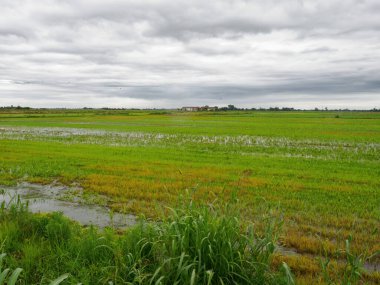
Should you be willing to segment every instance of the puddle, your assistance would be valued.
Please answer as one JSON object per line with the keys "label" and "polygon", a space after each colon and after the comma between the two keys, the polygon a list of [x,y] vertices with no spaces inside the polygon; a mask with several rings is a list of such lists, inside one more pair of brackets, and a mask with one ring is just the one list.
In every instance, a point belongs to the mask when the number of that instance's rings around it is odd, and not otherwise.
{"label": "puddle", "polygon": [[[106,207],[95,205],[90,205],[82,203],[80,197],[73,196],[73,192],[81,193],[81,189],[77,187],[68,187],[60,185],[47,185],[33,184],[24,182],[12,187],[0,187],[3,191],[0,192],[0,205],[3,201],[7,204],[16,202],[19,195],[21,201],[28,202],[30,211],[34,213],[39,213],[62,212],[64,216],[76,221],[83,225],[94,225],[100,228],[111,227],[123,229],[133,225],[136,223],[136,217],[132,215],[117,213],[113,213]],[[66,201],[62,199],[69,195],[72,201]]]}

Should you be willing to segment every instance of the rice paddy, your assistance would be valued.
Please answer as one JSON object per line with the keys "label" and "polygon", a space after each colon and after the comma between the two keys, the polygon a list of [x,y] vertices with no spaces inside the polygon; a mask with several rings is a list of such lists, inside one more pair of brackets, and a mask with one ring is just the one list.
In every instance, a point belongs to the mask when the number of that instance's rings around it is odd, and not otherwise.
{"label": "rice paddy", "polygon": [[[79,185],[89,197],[106,197],[98,201],[116,212],[146,217],[152,220],[161,220],[170,215],[165,207],[176,207],[181,196],[190,193],[196,205],[216,204],[222,205],[233,197],[237,198],[243,226],[253,222],[258,230],[264,232],[265,223],[259,218],[270,209],[283,219],[283,227],[278,237],[278,251],[274,252],[273,264],[279,266],[285,260],[300,284],[325,283],[319,277],[323,271],[317,257],[329,258],[336,273],[342,271],[342,249],[351,235],[350,250],[355,255],[369,255],[380,250],[380,112],[265,112],[251,111],[190,113],[173,111],[169,112],[105,110],[31,110],[16,112],[0,112],[0,183],[4,188],[14,186],[22,182],[48,184],[57,181],[63,185]],[[378,255],[366,261],[362,280],[375,284],[380,281],[379,265],[380,259]]]}

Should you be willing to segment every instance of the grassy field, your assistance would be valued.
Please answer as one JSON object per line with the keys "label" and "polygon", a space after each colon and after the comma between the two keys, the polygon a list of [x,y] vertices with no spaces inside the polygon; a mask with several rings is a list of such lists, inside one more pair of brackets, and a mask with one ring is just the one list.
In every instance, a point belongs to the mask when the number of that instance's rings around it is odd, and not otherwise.
{"label": "grassy field", "polygon": [[[50,183],[57,180],[64,184],[79,183],[88,193],[107,195],[106,203],[114,210],[155,218],[159,217],[161,206],[175,206],[180,194],[190,191],[198,204],[214,201],[221,203],[236,194],[244,222],[255,222],[257,217],[269,208],[276,209],[284,217],[284,227],[278,242],[292,254],[277,253],[275,264],[285,260],[301,282],[307,283],[321,272],[316,256],[329,256],[339,266],[340,259],[339,250],[344,247],[346,239],[352,234],[351,250],[358,255],[380,250],[380,113],[360,112],[218,112],[192,113],[151,111],[67,110],[29,111],[16,112],[1,111],[0,116],[0,185],[13,185],[20,181],[39,183]],[[380,274],[377,270],[365,273],[365,279],[369,282],[380,282]],[[380,263],[380,257],[376,257],[371,261],[371,265]]]}

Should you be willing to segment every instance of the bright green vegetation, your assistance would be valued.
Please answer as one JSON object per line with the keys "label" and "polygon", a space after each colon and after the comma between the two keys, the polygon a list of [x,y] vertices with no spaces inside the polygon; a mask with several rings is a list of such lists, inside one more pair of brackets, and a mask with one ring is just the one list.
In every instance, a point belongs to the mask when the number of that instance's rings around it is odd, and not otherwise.
{"label": "bright green vegetation", "polygon": [[76,284],[80,282],[86,284],[116,284],[294,284],[293,278],[288,267],[284,263],[279,271],[270,267],[276,245],[278,223],[274,220],[270,221],[263,237],[257,236],[252,226],[242,231],[237,211],[232,207],[228,206],[218,211],[212,208],[195,206],[190,203],[170,215],[160,223],[149,223],[145,221],[119,235],[110,228],[101,234],[94,228],[85,229],[71,222],[58,213],[46,216],[31,215],[21,203],[10,208],[0,210],[0,235],[3,251],[16,252],[21,256],[13,256],[7,261],[10,266],[21,266],[25,272],[22,279],[23,284],[39,284],[42,276],[42,284],[46,284],[49,279],[63,272],[71,272],[66,284]]}
{"label": "bright green vegetation", "polygon": [[[0,253],[0,285],[5,285],[5,284],[9,285],[13,285],[18,284],[21,282],[19,278],[21,273],[23,272],[23,268],[17,268],[14,270],[12,272],[10,268],[5,268],[3,271],[3,266],[4,260],[6,257],[6,253],[2,253],[1,255]],[[49,285],[56,285],[60,284],[70,276],[66,273],[57,278],[49,283]]]}
{"label": "bright green vegetation", "polygon": [[[0,114],[0,184],[7,185],[26,180],[39,183],[49,183],[55,179],[65,184],[79,183],[87,193],[106,194],[108,205],[115,210],[158,218],[160,206],[174,206],[179,195],[189,188],[193,193],[195,202],[201,204],[217,199],[220,203],[236,192],[244,222],[253,221],[268,207],[279,207],[284,216],[284,228],[279,240],[281,245],[296,251],[298,255],[274,256],[278,264],[285,260],[300,280],[312,281],[321,271],[315,256],[326,255],[339,263],[339,249],[344,247],[346,239],[352,234],[351,250],[358,255],[380,250],[380,113],[351,112],[248,112],[187,113],[175,112],[111,111],[48,111]],[[380,278],[379,273],[366,273],[367,282],[377,282]],[[371,263],[380,263],[378,256]]]}

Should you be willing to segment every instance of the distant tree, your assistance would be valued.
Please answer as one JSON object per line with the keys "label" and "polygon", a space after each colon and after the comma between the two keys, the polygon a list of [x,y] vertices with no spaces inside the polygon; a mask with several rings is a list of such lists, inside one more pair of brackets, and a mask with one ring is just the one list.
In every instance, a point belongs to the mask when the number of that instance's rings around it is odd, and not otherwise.
{"label": "distant tree", "polygon": [[282,111],[294,111],[294,108],[288,107],[284,107],[283,106]]}

